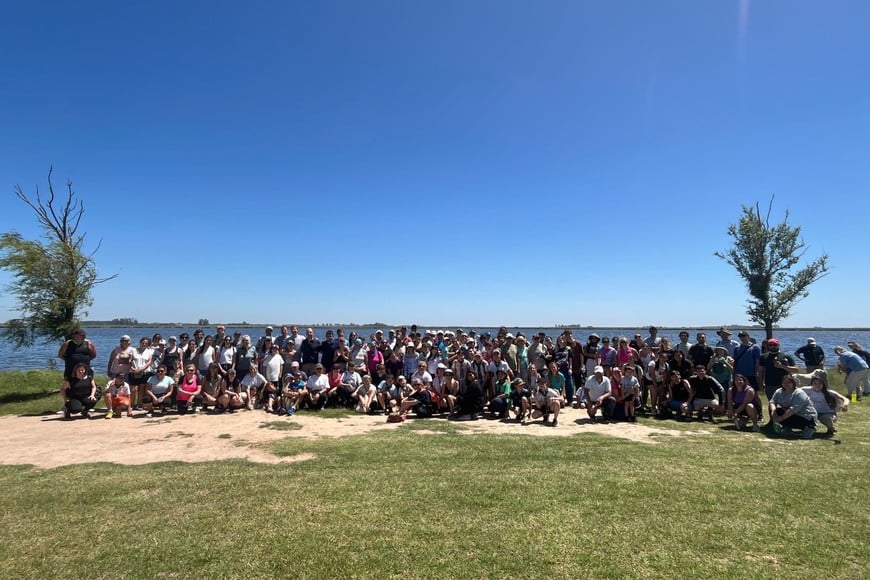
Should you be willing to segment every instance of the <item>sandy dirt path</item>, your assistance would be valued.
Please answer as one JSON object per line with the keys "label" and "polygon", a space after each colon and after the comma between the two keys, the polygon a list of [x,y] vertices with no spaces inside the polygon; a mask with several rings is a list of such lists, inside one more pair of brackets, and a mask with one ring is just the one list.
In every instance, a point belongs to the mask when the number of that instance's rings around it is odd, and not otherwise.
{"label": "sandy dirt path", "polygon": [[[162,418],[124,417],[106,420],[102,412],[93,413],[90,419],[64,420],[61,415],[0,418],[0,465],[32,465],[38,468],[52,468],[65,465],[101,462],[135,465],[166,461],[200,462],[227,459],[243,459],[255,462],[275,463],[305,460],[313,456],[278,457],[262,449],[262,444],[288,437],[298,437],[311,439],[357,435],[379,430],[401,428],[401,423],[388,424],[382,415],[355,415],[338,419],[303,413],[290,418],[268,415],[261,410],[219,415],[203,414],[180,416],[171,413]],[[543,426],[539,420],[525,425],[494,420],[457,421],[463,434],[486,433],[508,433],[535,436],[564,437],[582,433],[596,433],[651,444],[657,443],[655,435],[681,436],[684,432],[663,427],[649,427],[638,423],[590,424],[583,410],[568,409],[561,414],[558,428]],[[294,430],[264,428],[265,423],[292,422],[301,428]],[[438,417],[421,421],[436,423],[446,421]],[[432,431],[417,429],[416,433],[425,436]]]}

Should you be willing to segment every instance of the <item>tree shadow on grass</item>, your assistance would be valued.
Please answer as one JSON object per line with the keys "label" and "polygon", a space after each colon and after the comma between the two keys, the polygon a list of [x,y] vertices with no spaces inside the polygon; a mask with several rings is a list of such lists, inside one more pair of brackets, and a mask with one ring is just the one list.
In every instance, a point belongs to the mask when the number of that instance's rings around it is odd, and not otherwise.
{"label": "tree shadow on grass", "polygon": [[3,405],[17,403],[24,403],[53,396],[55,393],[44,391],[39,392],[25,393],[10,393],[0,396],[0,405]]}

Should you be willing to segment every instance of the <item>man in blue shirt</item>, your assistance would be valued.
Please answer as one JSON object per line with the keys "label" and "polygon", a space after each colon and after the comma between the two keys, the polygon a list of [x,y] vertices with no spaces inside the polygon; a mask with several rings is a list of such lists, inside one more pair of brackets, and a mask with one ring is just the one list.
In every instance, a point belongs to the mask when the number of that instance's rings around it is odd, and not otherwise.
{"label": "man in blue shirt", "polygon": [[857,400],[861,400],[862,396],[861,386],[870,371],[867,363],[862,357],[855,353],[848,351],[841,346],[836,346],[833,351],[838,355],[838,371],[847,373],[845,381],[849,397],[855,392]]}
{"label": "man in blue shirt", "polygon": [[749,334],[745,331],[741,331],[737,334],[741,342],[734,350],[734,374],[741,374],[746,377],[747,381],[756,391],[758,387],[758,369],[761,355],[760,346],[751,343]]}

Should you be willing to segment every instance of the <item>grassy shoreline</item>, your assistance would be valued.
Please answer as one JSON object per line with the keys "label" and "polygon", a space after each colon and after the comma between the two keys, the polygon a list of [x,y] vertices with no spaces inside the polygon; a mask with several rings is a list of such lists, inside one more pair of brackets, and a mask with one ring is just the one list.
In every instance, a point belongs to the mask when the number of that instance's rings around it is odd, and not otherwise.
{"label": "grassy shoreline", "polygon": [[[0,466],[0,514],[0,564],[8,577],[144,577],[444,578],[668,578],[687,576],[718,578],[780,578],[786,576],[868,578],[870,514],[864,481],[870,465],[870,411],[858,404],[840,420],[837,439],[772,439],[759,434],[735,432],[729,424],[684,424],[641,418],[640,423],[695,432],[690,436],[661,436],[658,446],[591,434],[557,437],[522,435],[464,434],[462,425],[439,420],[411,421],[394,430],[344,438],[305,439],[289,436],[266,447],[279,456],[313,455],[309,461],[272,465],[233,460],[191,464],[176,462],[131,466],[98,463],[39,470],[23,466]],[[33,370],[18,380],[44,382],[32,388],[33,400],[8,403],[57,410],[61,398],[48,392],[61,373]],[[0,396],[8,395],[8,384],[0,372]]]}

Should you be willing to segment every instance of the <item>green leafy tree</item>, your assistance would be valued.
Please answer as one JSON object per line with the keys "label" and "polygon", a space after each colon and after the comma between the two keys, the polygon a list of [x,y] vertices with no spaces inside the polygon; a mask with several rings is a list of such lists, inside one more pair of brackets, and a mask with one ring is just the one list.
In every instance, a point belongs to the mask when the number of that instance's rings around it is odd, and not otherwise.
{"label": "green leafy tree", "polygon": [[828,255],[826,254],[798,269],[798,265],[807,249],[801,235],[801,228],[788,223],[789,213],[787,209],[782,222],[772,226],[770,219],[773,203],[772,197],[766,213],[763,217],[758,206],[742,206],[742,214],[738,222],[729,226],[728,233],[732,240],[732,246],[726,251],[713,254],[731,265],[746,282],[749,293],[747,312],[751,321],[764,325],[767,338],[773,337],[773,327],[780,321],[788,317],[793,306],[798,302],[809,295],[808,286],[828,273]]}
{"label": "green leafy tree", "polygon": [[52,182],[52,167],[48,173],[48,199],[44,200],[37,189],[34,200],[27,196],[19,185],[14,188],[15,195],[32,209],[43,232],[42,240],[26,240],[17,232],[0,233],[0,268],[9,271],[13,277],[6,289],[9,295],[15,298],[20,317],[8,321],[4,334],[16,347],[28,346],[37,341],[46,342],[69,338],[79,323],[79,317],[87,314],[85,309],[92,304],[91,292],[95,285],[113,279],[115,275],[99,278],[94,258],[99,246],[92,252],[84,253],[85,235],[78,232],[84,212],[83,202],[75,197],[71,181],[67,181],[67,192],[65,202],[58,201]]}

